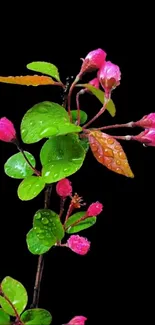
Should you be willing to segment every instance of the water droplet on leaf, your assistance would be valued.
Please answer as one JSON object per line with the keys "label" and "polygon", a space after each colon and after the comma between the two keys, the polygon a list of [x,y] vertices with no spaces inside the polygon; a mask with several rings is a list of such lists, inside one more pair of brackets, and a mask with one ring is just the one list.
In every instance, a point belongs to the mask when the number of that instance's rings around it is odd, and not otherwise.
{"label": "water droplet on leaf", "polygon": [[44,225],[45,223],[45,225],[49,223],[48,219],[45,217],[44,216],[41,220]]}

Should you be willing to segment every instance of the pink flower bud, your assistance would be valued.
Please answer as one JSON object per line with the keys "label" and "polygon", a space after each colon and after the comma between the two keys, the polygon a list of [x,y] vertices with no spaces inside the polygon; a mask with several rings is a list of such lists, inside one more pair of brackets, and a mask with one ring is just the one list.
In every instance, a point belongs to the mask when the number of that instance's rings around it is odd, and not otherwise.
{"label": "pink flower bud", "polygon": [[90,248],[90,242],[85,238],[78,235],[74,235],[70,236],[70,237],[67,242],[67,245],[71,250],[80,255],[84,255],[87,254]]}
{"label": "pink flower bud", "polygon": [[87,212],[87,216],[96,216],[101,213],[103,209],[103,205],[99,202],[98,201],[96,202],[91,204],[88,209]]}
{"label": "pink flower bud", "polygon": [[0,140],[4,141],[5,142],[10,142],[14,140],[15,138],[16,140],[16,133],[13,123],[5,117],[4,117],[0,119]]}
{"label": "pink flower bud", "polygon": [[65,178],[61,180],[57,183],[56,187],[56,191],[58,195],[64,198],[68,196],[71,196],[72,194],[72,186],[70,181],[66,178]]}
{"label": "pink flower bud", "polygon": [[85,325],[85,320],[86,322],[87,318],[83,316],[75,316],[74,318],[69,321],[70,322],[65,325]]}
{"label": "pink flower bud", "polygon": [[106,56],[107,56],[106,52],[99,48],[99,49],[94,50],[88,53],[84,60],[83,61],[79,75],[80,78],[84,73],[94,71],[92,70],[100,69],[100,68],[103,64],[105,61]]}
{"label": "pink flower bud", "polygon": [[152,128],[148,129],[147,129],[142,132],[138,135],[136,136],[132,136],[132,139],[135,140],[136,140],[143,143],[144,145],[151,146],[155,146],[155,130],[154,128],[150,129]]}
{"label": "pink flower bud", "polygon": [[99,88],[99,82],[98,78],[96,78],[92,79],[89,83],[91,85],[97,88]]}
{"label": "pink flower bud", "polygon": [[134,122],[134,125],[139,126],[145,128],[155,128],[155,113],[150,113],[149,115],[145,115],[143,118],[136,122]]}
{"label": "pink flower bud", "polygon": [[116,65],[109,61],[108,61],[104,63],[98,72],[98,77],[101,85],[105,91],[106,94],[108,94],[115,88],[120,84],[121,75],[120,68]]}

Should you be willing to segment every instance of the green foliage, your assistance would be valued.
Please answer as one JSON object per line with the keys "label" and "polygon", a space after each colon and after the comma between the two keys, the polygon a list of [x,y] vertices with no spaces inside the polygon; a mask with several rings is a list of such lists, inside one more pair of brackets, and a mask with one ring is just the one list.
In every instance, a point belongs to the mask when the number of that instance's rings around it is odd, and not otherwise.
{"label": "green foliage", "polygon": [[37,236],[38,237],[42,244],[48,247],[52,247],[56,242],[62,240],[62,239],[64,236],[64,230],[62,225],[58,214],[57,214],[53,211],[49,209],[40,209],[42,210],[38,210],[34,216],[33,223],[33,228]]}
{"label": "green foliage", "polygon": [[60,136],[52,138],[46,141],[41,150],[40,155],[40,159],[43,166],[42,172],[42,176],[46,183],[53,183],[58,181],[63,178],[67,177],[73,174],[80,169],[82,165],[85,158],[85,152],[77,136],[73,134],[69,134],[65,136]]}
{"label": "green foliage", "polygon": [[37,142],[44,138],[48,138],[48,137],[61,135],[76,132],[82,132],[82,128],[79,126],[74,125],[76,124],[71,123],[67,112],[62,106],[56,103],[45,101],[47,102],[42,102],[33,106],[32,108],[27,111],[22,120],[21,127],[21,135],[23,142],[28,144]]}
{"label": "green foliage", "polygon": [[38,176],[30,176],[26,178],[20,183],[20,184],[18,188],[18,196],[21,200],[26,201],[30,200],[34,198],[44,189],[45,185],[44,179],[42,177]]}
{"label": "green foliage", "polygon": [[26,240],[28,249],[32,254],[37,255],[41,255],[47,252],[51,247],[51,245],[45,245],[43,244],[41,239],[38,238],[38,235],[34,229],[32,228],[28,233],[26,237]]}
{"label": "green foliage", "polygon": [[3,311],[4,310],[0,308],[0,325],[11,325],[10,318],[10,316]]}
{"label": "green foliage", "polygon": [[69,217],[66,223],[65,224],[66,232],[69,234],[76,233],[83,230],[88,228],[92,226],[96,223],[96,217],[92,217],[86,218],[86,219],[79,222],[78,224],[74,225],[74,223],[81,219],[86,213],[85,211],[80,211],[82,212],[78,212]]}
{"label": "green foliage", "polygon": [[[18,314],[21,314],[25,308],[27,304],[28,300],[27,292],[23,285],[21,283],[14,279],[8,276],[4,278],[1,284],[2,291],[4,295],[8,298],[15,308]],[[8,314],[12,316],[15,316],[15,313],[13,309],[9,303],[4,297],[0,296],[0,304],[4,311]]]}
{"label": "green foliage", "polygon": [[[15,154],[9,158],[6,162],[4,166],[4,170],[7,175],[13,178],[20,179],[22,179],[33,174],[33,171],[26,161],[21,152]],[[33,167],[35,168],[36,164],[35,159],[31,153],[24,151],[26,152],[24,152],[27,158]]]}
{"label": "green foliage", "polygon": [[55,78],[58,81],[60,81],[60,77],[59,75],[58,68],[54,65],[48,62],[40,61],[35,61],[37,62],[32,62],[28,64],[27,65],[26,67],[30,70],[37,72],[39,72],[50,76]]}
{"label": "green foliage", "polygon": [[[105,93],[101,90],[89,84],[83,84],[80,86],[82,86],[88,89],[92,92],[93,96],[94,94],[102,104],[104,103]],[[108,110],[112,117],[114,117],[116,113],[116,110],[114,102],[110,99],[106,106],[107,111]]]}
{"label": "green foliage", "polygon": [[[80,123],[81,125],[85,123],[86,122],[88,117],[86,113],[84,111],[80,110]],[[78,111],[76,110],[71,110],[71,114],[73,123],[76,123],[78,118]]]}
{"label": "green foliage", "polygon": [[47,310],[43,309],[37,308],[35,309],[31,309],[27,310],[21,315],[21,319],[24,323],[26,325],[50,325],[52,321],[52,317],[50,313]]}

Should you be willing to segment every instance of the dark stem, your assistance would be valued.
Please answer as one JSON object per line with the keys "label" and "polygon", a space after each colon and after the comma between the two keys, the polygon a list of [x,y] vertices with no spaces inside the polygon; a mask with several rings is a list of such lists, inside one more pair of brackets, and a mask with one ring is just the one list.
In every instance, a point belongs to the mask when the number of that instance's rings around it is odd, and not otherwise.
{"label": "dark stem", "polygon": [[83,126],[83,129],[87,128],[90,124],[96,120],[99,116],[103,114],[106,108],[106,106],[107,102],[105,102],[103,106],[95,116]]}
{"label": "dark stem", "polygon": [[66,199],[67,198],[61,198],[60,201],[60,208],[59,217],[61,218],[62,215],[64,211],[64,206]]}
{"label": "dark stem", "polygon": [[[33,300],[31,306],[31,308],[37,308],[39,303],[40,291],[40,289],[42,278],[44,266],[44,259],[43,255],[40,255],[38,259],[37,271],[36,274],[34,290],[33,296]],[[46,189],[45,190],[44,207],[46,210],[49,206],[50,202],[50,198],[52,190],[52,185],[48,185]]]}
{"label": "dark stem", "polygon": [[70,119],[70,121],[72,121],[71,112],[71,98],[72,92],[76,84],[79,80],[79,79],[78,75],[73,82],[69,90],[68,97],[68,112]]}
{"label": "dark stem", "polygon": [[32,165],[26,156],[24,150],[18,145],[17,147],[18,149],[22,154],[24,158],[32,170],[33,170],[34,174],[37,174],[35,175],[39,176],[41,175],[40,171],[36,170]]}
{"label": "dark stem", "polygon": [[112,137],[116,139],[123,140],[125,140],[130,141],[128,140],[133,140],[133,136],[129,135],[121,136],[117,136],[113,135]]}
{"label": "dark stem", "polygon": [[[78,220],[73,223],[72,226],[72,227],[76,225],[80,222],[86,219],[90,218],[87,214],[87,212],[85,215]],[[64,226],[65,231],[71,226],[66,227]]]}
{"label": "dark stem", "polygon": [[0,295],[6,300],[13,310],[15,314],[16,319],[15,323],[20,324],[18,325],[23,325],[25,324],[21,321],[20,316],[17,311],[16,309],[10,300],[3,292],[2,288],[0,286]]}
{"label": "dark stem", "polygon": [[134,122],[129,122],[124,124],[119,124],[104,126],[99,128],[95,128],[95,130],[104,130],[116,128],[120,128],[133,127],[134,126]]}
{"label": "dark stem", "polygon": [[80,92],[78,92],[76,96],[76,100],[77,110],[77,124],[80,125],[80,105],[79,100]]}
{"label": "dark stem", "polygon": [[74,204],[71,200],[71,202],[68,209],[65,219],[65,223],[64,221],[65,224],[71,214],[74,208]]}

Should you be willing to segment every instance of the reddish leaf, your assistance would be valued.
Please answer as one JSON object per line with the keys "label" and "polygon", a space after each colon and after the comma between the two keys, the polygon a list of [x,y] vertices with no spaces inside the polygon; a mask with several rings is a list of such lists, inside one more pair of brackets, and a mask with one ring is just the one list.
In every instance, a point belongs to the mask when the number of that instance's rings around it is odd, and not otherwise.
{"label": "reddish leaf", "polygon": [[31,76],[32,75],[28,75],[26,76],[15,76],[1,77],[0,75],[0,82],[12,84],[24,85],[29,86],[49,85],[52,85],[57,83],[50,77],[42,75],[42,76],[35,75]]}
{"label": "reddish leaf", "polygon": [[121,174],[125,176],[133,178],[134,176],[130,168],[126,155],[123,150],[123,149],[118,141],[111,136],[100,131],[90,131],[88,137],[91,149],[94,155],[98,162],[105,166],[109,169],[119,174]]}

